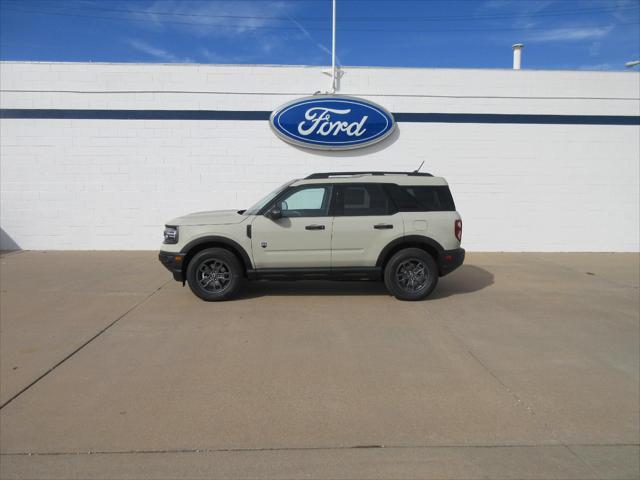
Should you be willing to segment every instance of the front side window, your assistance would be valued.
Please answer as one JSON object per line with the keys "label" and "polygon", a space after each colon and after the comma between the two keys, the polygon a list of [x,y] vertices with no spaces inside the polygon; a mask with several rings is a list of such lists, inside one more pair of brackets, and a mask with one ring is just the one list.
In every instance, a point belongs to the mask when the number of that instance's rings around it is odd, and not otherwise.
{"label": "front side window", "polygon": [[245,215],[257,215],[260,210],[265,207],[268,203],[272,201],[292,183],[297,180],[292,180],[282,185],[270,193],[244,212]]}
{"label": "front side window", "polygon": [[279,201],[283,217],[299,217],[322,216],[328,216],[329,212],[330,188],[326,186],[315,186],[298,189]]}
{"label": "front side window", "polygon": [[389,200],[381,185],[377,184],[356,184],[352,185],[344,185],[342,188],[342,214],[346,216],[388,215],[390,213]]}

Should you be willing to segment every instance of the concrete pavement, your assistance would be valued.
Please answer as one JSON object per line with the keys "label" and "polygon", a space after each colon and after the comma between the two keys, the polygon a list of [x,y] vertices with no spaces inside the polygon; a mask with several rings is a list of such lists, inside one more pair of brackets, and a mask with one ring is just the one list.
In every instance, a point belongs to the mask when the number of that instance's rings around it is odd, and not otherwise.
{"label": "concrete pavement", "polygon": [[0,477],[5,478],[398,478],[639,478],[640,255],[636,254],[469,254],[466,265],[442,280],[431,299],[423,302],[400,302],[387,295],[380,283],[251,283],[239,300],[216,304],[202,302],[169,277],[151,252],[21,252],[1,256],[0,399]]}

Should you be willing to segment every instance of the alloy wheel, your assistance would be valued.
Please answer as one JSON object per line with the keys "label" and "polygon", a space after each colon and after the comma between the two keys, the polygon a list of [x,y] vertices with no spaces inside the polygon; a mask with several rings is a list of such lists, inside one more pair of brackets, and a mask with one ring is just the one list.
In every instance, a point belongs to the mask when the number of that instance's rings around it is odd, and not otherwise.
{"label": "alloy wheel", "polygon": [[396,269],[396,279],[399,286],[405,291],[411,293],[417,292],[423,289],[427,283],[428,279],[428,274],[426,266],[421,260],[414,258],[401,262]]}
{"label": "alloy wheel", "polygon": [[209,292],[220,293],[227,289],[231,283],[232,275],[230,268],[226,263],[218,259],[210,259],[201,263],[198,269],[196,278],[200,287]]}

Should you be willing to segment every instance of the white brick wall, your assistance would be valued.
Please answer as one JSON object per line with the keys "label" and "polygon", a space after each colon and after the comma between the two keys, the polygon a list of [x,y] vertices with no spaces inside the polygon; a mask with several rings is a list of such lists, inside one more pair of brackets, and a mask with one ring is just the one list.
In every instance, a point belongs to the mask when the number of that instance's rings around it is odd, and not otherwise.
{"label": "white brick wall", "polygon": [[[400,123],[398,136],[377,146],[353,152],[327,153],[297,149],[276,138],[265,121],[87,120],[5,120],[0,121],[0,157],[2,249],[15,245],[27,249],[157,249],[164,221],[175,216],[197,210],[246,207],[283,181],[317,171],[379,169],[412,170],[425,159],[425,170],[447,177],[465,224],[464,245],[472,251],[637,251],[639,247],[639,186],[640,130],[639,126]],[[326,88],[328,81],[321,68],[297,67],[36,63],[0,63],[1,108],[272,110],[284,102]],[[393,112],[566,114],[583,115],[638,115],[640,75],[636,73],[554,72],[543,71],[346,68],[339,93],[368,97]]]}

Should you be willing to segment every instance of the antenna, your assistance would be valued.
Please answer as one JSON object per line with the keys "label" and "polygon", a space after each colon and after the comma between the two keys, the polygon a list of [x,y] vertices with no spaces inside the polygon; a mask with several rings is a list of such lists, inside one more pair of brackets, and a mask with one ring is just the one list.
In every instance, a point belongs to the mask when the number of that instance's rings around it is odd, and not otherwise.
{"label": "antenna", "polygon": [[424,164],[425,162],[426,161],[422,161],[422,162],[418,168],[411,173],[418,173]]}

